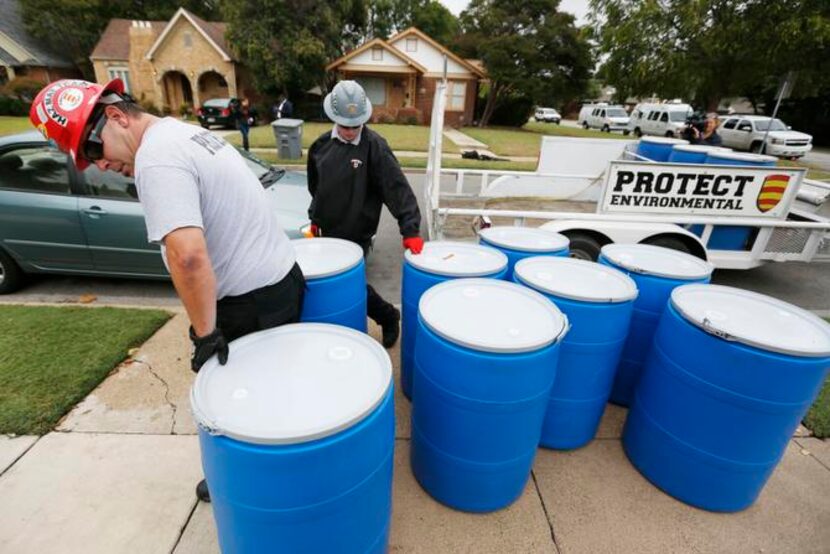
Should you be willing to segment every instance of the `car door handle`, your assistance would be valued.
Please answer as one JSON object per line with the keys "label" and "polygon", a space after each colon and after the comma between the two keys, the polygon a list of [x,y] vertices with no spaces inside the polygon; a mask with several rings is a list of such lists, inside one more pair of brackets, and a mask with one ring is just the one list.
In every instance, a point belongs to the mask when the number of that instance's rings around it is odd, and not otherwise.
{"label": "car door handle", "polygon": [[92,206],[83,210],[87,214],[91,216],[96,216],[107,215],[107,211],[98,206]]}

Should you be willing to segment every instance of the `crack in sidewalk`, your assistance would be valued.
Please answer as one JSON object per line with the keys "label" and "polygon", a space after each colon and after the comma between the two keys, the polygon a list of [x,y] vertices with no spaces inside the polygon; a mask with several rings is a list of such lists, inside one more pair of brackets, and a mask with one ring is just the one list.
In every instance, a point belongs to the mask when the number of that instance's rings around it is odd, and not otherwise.
{"label": "crack in sidewalk", "polygon": [[537,495],[539,499],[547,522],[550,530],[550,534],[553,542],[555,552],[560,552],[556,539],[555,533],[552,521],[543,497],[534,470],[531,470],[531,476]]}
{"label": "crack in sidewalk", "polygon": [[170,434],[174,435],[177,411],[177,405],[170,399],[170,386],[153,368],[151,364],[141,359],[134,358],[130,361],[133,363],[140,364],[146,366],[150,374],[156,378],[161,383],[164,388],[164,399],[172,409]]}

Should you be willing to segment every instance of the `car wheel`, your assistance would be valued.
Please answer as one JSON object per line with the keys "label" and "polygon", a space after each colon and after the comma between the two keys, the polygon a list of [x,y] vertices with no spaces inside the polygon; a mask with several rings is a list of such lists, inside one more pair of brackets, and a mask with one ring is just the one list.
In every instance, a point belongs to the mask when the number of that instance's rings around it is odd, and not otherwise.
{"label": "car wheel", "polygon": [[761,141],[757,141],[751,144],[751,152],[758,154],[763,154],[765,151],[765,147],[764,147],[762,142]]}
{"label": "car wheel", "polygon": [[199,125],[205,129],[209,129],[211,127],[207,124],[203,123]]}
{"label": "car wheel", "polygon": [[642,137],[642,132],[640,128],[638,127],[634,129],[634,135],[639,138],[640,137]]}
{"label": "car wheel", "polygon": [[668,131],[665,133],[665,137],[669,138],[673,138],[674,137],[674,133],[672,131]]}
{"label": "car wheel", "polygon": [[610,133],[610,127],[606,124],[607,125],[603,125],[602,129],[601,129],[603,132]]}
{"label": "car wheel", "polygon": [[624,130],[622,131],[623,135],[628,136],[630,133],[630,131],[628,130]]}
{"label": "car wheel", "polygon": [[576,232],[567,234],[570,241],[569,250],[569,256],[572,258],[589,261],[596,261],[599,257],[602,246],[593,236],[583,233]]}
{"label": "car wheel", "polygon": [[583,124],[582,124],[584,129],[587,130],[589,129],[589,124],[588,126],[587,122],[583,122]]}
{"label": "car wheel", "polygon": [[557,120],[554,122],[558,125],[562,124],[561,123],[561,120]]}
{"label": "car wheel", "polygon": [[662,236],[644,240],[642,243],[665,248],[685,253],[691,254],[691,251],[683,240],[676,237],[668,236]]}
{"label": "car wheel", "polygon": [[0,249],[0,294],[7,294],[16,291],[23,283],[23,279],[24,275],[15,261],[4,251]]}

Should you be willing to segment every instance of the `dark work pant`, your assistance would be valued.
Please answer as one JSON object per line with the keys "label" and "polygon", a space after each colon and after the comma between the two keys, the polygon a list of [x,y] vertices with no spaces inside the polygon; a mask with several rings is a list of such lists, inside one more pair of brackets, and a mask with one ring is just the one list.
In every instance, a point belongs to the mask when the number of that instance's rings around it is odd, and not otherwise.
{"label": "dark work pant", "polygon": [[230,341],[251,333],[289,323],[299,322],[305,291],[305,281],[299,266],[295,263],[287,275],[280,282],[237,296],[225,297],[217,302],[217,327],[221,329],[226,339]]}
{"label": "dark work pant", "polygon": [[[399,316],[398,310],[390,303],[384,300],[371,285],[367,283],[367,316],[380,325],[396,322]],[[364,257],[367,261],[368,256],[371,251],[371,243],[358,243],[362,248],[364,252]]]}
{"label": "dark work pant", "polygon": [[246,122],[240,124],[240,131],[242,136],[243,146],[244,150],[249,151],[249,130],[250,130],[249,126]]}

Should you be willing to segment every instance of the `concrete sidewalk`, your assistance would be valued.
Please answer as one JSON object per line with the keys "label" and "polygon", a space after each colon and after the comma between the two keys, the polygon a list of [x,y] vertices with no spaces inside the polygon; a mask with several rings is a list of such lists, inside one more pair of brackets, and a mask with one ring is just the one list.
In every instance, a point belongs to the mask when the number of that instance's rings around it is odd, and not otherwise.
{"label": "concrete sidewalk", "polygon": [[[190,382],[186,317],[180,312],[64,419],[57,430],[43,437],[0,438],[0,553],[74,553],[209,554],[219,552],[210,505],[197,502],[192,491],[201,474],[198,446],[188,404]],[[697,552],[764,553],[827,553],[830,539],[830,443],[807,437],[794,439],[757,503],[745,512],[721,515],[692,508],[662,493],[642,477],[625,458],[619,439],[626,411],[613,405],[608,407],[596,440],[586,447],[572,452],[540,450],[523,496],[509,508],[490,514],[470,514],[454,511],[435,502],[416,484],[409,467],[409,402],[396,393],[396,443],[391,553],[671,553]],[[398,351],[391,354],[397,378]],[[378,339],[378,329],[373,326],[370,333]]]}

